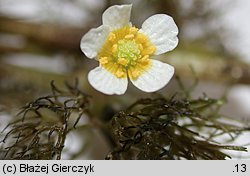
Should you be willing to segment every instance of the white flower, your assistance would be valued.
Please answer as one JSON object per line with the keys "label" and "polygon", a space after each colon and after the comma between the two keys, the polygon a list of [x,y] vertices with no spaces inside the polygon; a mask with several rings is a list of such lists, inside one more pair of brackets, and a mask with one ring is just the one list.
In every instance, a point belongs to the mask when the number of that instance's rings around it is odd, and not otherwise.
{"label": "white flower", "polygon": [[150,17],[143,23],[141,29],[132,26],[130,22],[130,17],[132,5],[117,5],[109,7],[104,13],[102,17],[103,25],[97,28],[92,29],[82,37],[80,48],[89,59],[96,58],[100,64],[98,67],[90,71],[88,75],[88,79],[91,85],[97,90],[106,94],[124,94],[128,85],[128,77],[135,86],[145,92],[154,92],[164,87],[172,77],[174,73],[174,68],[168,64],[155,60],[149,58],[153,55],[159,55],[174,49],[178,43],[177,33],[178,35],[178,29],[175,23],[171,17],[165,14],[157,14]]}

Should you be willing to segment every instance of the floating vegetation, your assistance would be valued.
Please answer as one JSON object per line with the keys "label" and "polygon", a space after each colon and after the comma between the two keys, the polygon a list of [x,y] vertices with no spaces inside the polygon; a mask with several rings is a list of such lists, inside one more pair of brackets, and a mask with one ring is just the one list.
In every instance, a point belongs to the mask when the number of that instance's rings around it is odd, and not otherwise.
{"label": "floating vegetation", "polygon": [[[74,86],[66,84],[66,90],[61,90],[56,87],[53,82],[51,82],[52,94],[48,96],[41,97],[23,107],[17,116],[19,119],[11,123],[2,131],[2,135],[6,131],[8,131],[2,141],[3,145],[8,146],[1,150],[2,159],[61,159],[61,156],[67,135],[72,129],[74,129],[82,116],[88,108],[89,104],[89,96],[84,93],[77,88],[78,82],[77,79]],[[76,115],[76,119],[72,117]]]}
{"label": "floating vegetation", "polygon": [[163,97],[152,99],[142,99],[137,101],[126,110],[118,113],[112,118],[111,129],[115,145],[114,150],[109,153],[106,159],[150,159],[159,160],[166,159],[170,160],[179,159],[198,160],[196,159],[215,160],[221,160],[231,157],[222,150],[233,150],[246,152],[247,151],[245,147],[237,146],[232,146],[226,145],[216,142],[216,138],[221,136],[228,135],[232,141],[234,140],[244,131],[250,130],[250,127],[241,127],[244,125],[234,125],[233,120],[225,118],[221,115],[218,112],[222,104],[222,100],[210,99],[206,96],[195,100],[191,100],[187,98],[178,98],[174,96],[168,99]]}

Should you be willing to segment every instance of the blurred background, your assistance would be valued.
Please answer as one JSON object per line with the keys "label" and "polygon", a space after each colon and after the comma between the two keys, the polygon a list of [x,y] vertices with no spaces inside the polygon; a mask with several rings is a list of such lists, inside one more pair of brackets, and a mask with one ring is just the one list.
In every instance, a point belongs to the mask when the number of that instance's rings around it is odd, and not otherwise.
{"label": "blurred background", "polygon": [[[86,58],[79,48],[81,38],[90,28],[101,26],[101,15],[106,8],[114,4],[133,3],[131,21],[135,26],[140,27],[144,20],[156,13],[164,13],[173,17],[180,30],[179,36],[180,42],[176,49],[164,55],[159,59],[172,65],[176,68],[176,73],[187,87],[191,87],[197,77],[198,83],[192,92],[193,97],[198,97],[205,93],[208,97],[219,98],[226,94],[227,102],[220,112],[228,116],[249,122],[250,116],[250,26],[249,20],[250,12],[250,1],[238,0],[239,1],[227,0],[213,1],[195,0],[105,0],[0,0],[0,124],[1,128],[11,120],[10,114],[14,113],[28,102],[42,95],[47,95],[50,91],[50,83],[53,79],[59,87],[63,86],[65,80],[71,82],[77,77],[80,82],[80,86],[83,91],[93,96],[93,109],[95,109],[95,115],[101,117],[104,111],[115,111],[123,108],[137,99],[148,95],[138,90],[130,84],[128,90],[124,96],[106,96],[94,90],[87,81],[87,73],[99,63]],[[176,81],[174,80],[160,92],[165,95],[171,95],[178,90]],[[93,150],[95,154],[93,158],[104,158],[108,150],[107,144],[102,141],[103,151]],[[65,144],[78,141],[75,135]],[[102,139],[99,134],[95,133],[98,145]],[[99,100],[105,98],[105,103]],[[241,142],[246,141],[244,137]]]}

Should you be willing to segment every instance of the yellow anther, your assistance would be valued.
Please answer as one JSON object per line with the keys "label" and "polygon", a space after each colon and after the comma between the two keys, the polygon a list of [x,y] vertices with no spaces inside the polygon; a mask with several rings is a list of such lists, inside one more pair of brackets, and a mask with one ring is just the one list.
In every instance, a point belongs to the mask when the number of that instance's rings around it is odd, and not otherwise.
{"label": "yellow anther", "polygon": [[110,34],[109,32],[108,40],[112,42],[113,41],[116,39],[116,35],[115,34],[111,32]]}
{"label": "yellow anther", "polygon": [[137,42],[139,43],[143,43],[147,41],[148,40],[146,36],[145,35],[141,33],[137,33],[136,38]]}
{"label": "yellow anther", "polygon": [[156,47],[154,46],[150,46],[152,47],[149,47],[150,54],[152,54],[156,51]]}
{"label": "yellow anther", "polygon": [[123,70],[122,69],[118,69],[115,74],[118,78],[120,78],[124,76],[125,74]]}
{"label": "yellow anther", "polygon": [[146,55],[141,58],[141,63],[144,64],[148,64],[149,62],[149,55]]}
{"label": "yellow anther", "polygon": [[140,75],[140,71],[139,71],[135,69],[136,70],[132,70],[131,75],[132,73],[132,78],[135,79]]}
{"label": "yellow anther", "polygon": [[99,62],[103,65],[108,63],[108,57],[101,57],[99,60]]}
{"label": "yellow anther", "polygon": [[145,61],[149,59],[149,55],[146,55],[142,57],[141,60],[141,61]]}
{"label": "yellow anther", "polygon": [[130,33],[135,34],[138,30],[139,29],[135,27],[131,27],[129,30]]}
{"label": "yellow anther", "polygon": [[144,50],[143,49],[143,45],[141,44],[138,45],[140,51]]}
{"label": "yellow anther", "polygon": [[128,60],[123,58],[119,58],[118,61],[118,63],[124,66],[127,66],[128,62]]}
{"label": "yellow anther", "polygon": [[156,47],[155,46],[151,46],[146,48],[145,48],[142,53],[144,55],[149,55],[153,54],[156,50]]}
{"label": "yellow anther", "polygon": [[116,44],[115,43],[112,47],[112,53],[115,53],[117,50],[118,45]]}
{"label": "yellow anther", "polygon": [[134,38],[134,34],[128,34],[127,36],[126,34],[124,38],[126,39],[130,39]]}

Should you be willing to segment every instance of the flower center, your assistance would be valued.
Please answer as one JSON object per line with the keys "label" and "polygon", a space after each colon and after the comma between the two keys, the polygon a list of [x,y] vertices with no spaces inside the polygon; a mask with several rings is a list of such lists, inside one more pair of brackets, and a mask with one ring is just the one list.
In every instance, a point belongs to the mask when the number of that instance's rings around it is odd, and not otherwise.
{"label": "flower center", "polygon": [[[135,41],[136,40],[131,40],[121,39],[123,40],[119,40],[117,45],[117,49],[113,56],[118,59],[118,63],[120,62],[121,65],[128,66],[132,61],[136,61],[140,56],[140,51],[138,45]],[[125,61],[122,60],[126,60],[127,61]],[[120,61],[124,61],[123,62],[122,62]]]}
{"label": "flower center", "polygon": [[110,32],[104,45],[100,52],[98,54],[98,58],[101,65],[107,70],[117,77],[120,78],[126,77],[128,72],[130,79],[136,79],[151,66],[151,61],[150,63],[149,56],[155,52],[156,48],[152,45],[147,36],[142,33],[138,32],[138,28],[126,26],[124,27]]}

